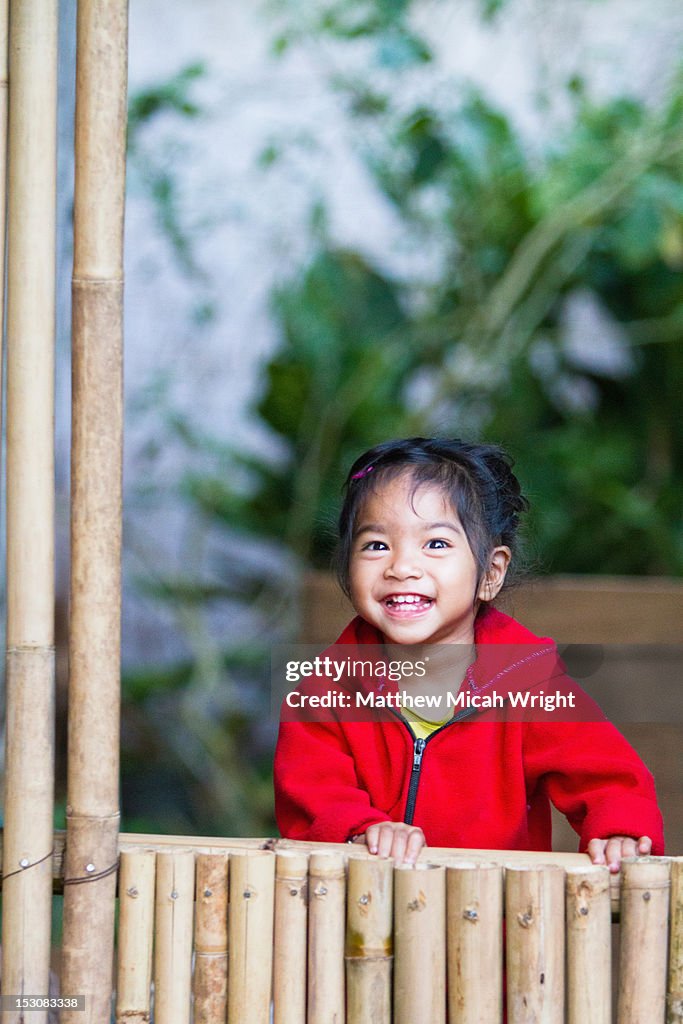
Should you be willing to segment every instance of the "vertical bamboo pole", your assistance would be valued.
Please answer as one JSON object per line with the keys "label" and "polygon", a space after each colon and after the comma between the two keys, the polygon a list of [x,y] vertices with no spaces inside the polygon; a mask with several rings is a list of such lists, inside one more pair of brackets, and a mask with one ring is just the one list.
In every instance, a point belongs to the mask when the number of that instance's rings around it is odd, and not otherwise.
{"label": "vertical bamboo pole", "polygon": [[127,58],[127,0],[78,0],[75,155],[74,254],[72,301],[72,441],[69,738],[66,880],[81,882],[65,888],[62,990],[86,995],[86,1013],[63,1012],[62,1024],[107,1024],[110,1012],[116,865],[119,821],[120,561],[121,531],[123,222],[124,210]]}
{"label": "vertical bamboo pole", "polygon": [[347,1008],[347,1024],[391,1024],[391,1007],[393,951],[393,866],[391,861],[366,857],[349,857],[348,868],[346,951]]}
{"label": "vertical bamboo pole", "polygon": [[644,1021],[662,1021],[665,1017],[668,906],[670,883],[670,862],[633,859],[622,861],[619,982],[617,1014],[618,1024],[640,1024]]}
{"label": "vertical bamboo pole", "polygon": [[446,1017],[446,892],[445,867],[419,863],[413,867],[397,867],[394,874],[394,953],[394,1024],[444,1024]]}
{"label": "vertical bamboo pole", "polygon": [[551,865],[535,868],[507,868],[505,901],[507,956],[507,1010],[509,1024],[564,1024],[564,991],[565,885],[563,869]]}
{"label": "vertical bamboo pole", "polygon": [[449,1024],[478,1024],[482,1021],[500,1021],[502,1017],[503,997],[503,875],[500,866],[463,863],[447,868],[447,957]]}
{"label": "vertical bamboo pole", "polygon": [[308,857],[304,854],[285,852],[276,855],[273,984],[273,1024],[306,1024],[306,978],[308,887]]}
{"label": "vertical bamboo pole", "polygon": [[[9,109],[7,365],[7,721],[3,863],[2,989],[5,994],[45,994],[48,990],[51,918],[54,768],[54,369],[57,41],[57,0],[12,0],[9,25],[9,74],[12,84]],[[6,1020],[20,1020],[20,1013],[9,1010]],[[32,1018],[39,1024],[47,1015],[40,1012]]]}
{"label": "vertical bamboo pole", "polygon": [[611,925],[610,874],[606,867],[595,867],[568,870],[566,880],[567,963],[567,1024],[611,1024],[612,1017],[611,996]]}
{"label": "vertical bamboo pole", "polygon": [[667,1024],[683,1024],[683,858],[678,858],[671,861],[670,947],[667,1004],[668,1011]]}
{"label": "vertical bamboo pole", "polygon": [[[9,0],[0,0],[0,337],[4,336],[3,328],[5,320],[5,256],[7,187],[7,153],[8,107],[9,99],[8,92],[9,6]],[[2,348],[0,344],[0,396],[2,393]]]}
{"label": "vertical bamboo pole", "polygon": [[247,853],[232,853],[230,860],[228,1004],[228,1024],[269,1024],[271,996],[275,857],[270,851],[251,851]]}
{"label": "vertical bamboo pole", "polygon": [[193,918],[195,882],[194,854],[192,850],[157,853],[154,970],[154,1024],[190,1024]]}
{"label": "vertical bamboo pole", "polygon": [[152,850],[132,850],[121,853],[119,880],[118,964],[116,1000],[116,1024],[149,1024],[150,1016],[152,961],[155,899],[156,855]]}
{"label": "vertical bamboo pole", "polygon": [[227,853],[203,854],[197,857],[195,915],[195,967],[193,984],[194,998],[194,1024],[225,1024],[227,1009],[228,941],[228,876],[229,862]]}
{"label": "vertical bamboo pole", "polygon": [[312,853],[309,864],[308,1015],[308,1024],[343,1024],[345,1017],[344,943],[345,920],[345,870],[343,854],[331,853]]}

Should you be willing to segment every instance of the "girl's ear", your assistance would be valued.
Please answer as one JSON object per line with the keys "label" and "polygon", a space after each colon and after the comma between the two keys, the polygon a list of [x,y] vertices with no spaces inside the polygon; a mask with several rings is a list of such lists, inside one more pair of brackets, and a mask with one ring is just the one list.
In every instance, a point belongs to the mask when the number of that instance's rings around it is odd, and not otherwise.
{"label": "girl's ear", "polygon": [[487,602],[494,600],[503,585],[511,557],[511,550],[506,546],[497,546],[491,553],[489,560],[489,566],[480,583],[478,594],[478,599]]}

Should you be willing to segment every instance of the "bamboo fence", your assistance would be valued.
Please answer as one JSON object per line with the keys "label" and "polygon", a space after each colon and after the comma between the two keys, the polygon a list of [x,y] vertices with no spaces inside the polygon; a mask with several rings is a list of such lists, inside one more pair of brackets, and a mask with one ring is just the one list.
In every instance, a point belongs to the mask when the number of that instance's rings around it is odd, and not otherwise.
{"label": "bamboo fence", "polygon": [[[55,280],[57,43],[57,0],[25,0],[10,4],[8,68],[3,62],[2,120],[6,111],[7,77],[11,82],[8,123],[7,224],[7,599],[5,821],[3,843],[2,993],[48,993],[50,959],[54,766],[54,449],[53,445]],[[22,1020],[19,1010],[7,1008],[6,1021]],[[45,1019],[45,1010],[34,1013],[36,1024]],[[5,37],[7,10],[4,6],[2,33]]]}
{"label": "bamboo fence", "polygon": [[[260,1024],[272,1020],[278,1024],[483,1024],[556,1022],[563,1024],[681,1024],[680,982],[683,970],[681,935],[683,859],[646,858],[624,861],[617,912],[611,899],[609,870],[570,855],[488,853],[488,863],[462,858],[449,851],[425,850],[413,869],[368,856],[356,847],[343,848],[322,844],[287,844],[283,850],[254,849],[226,839],[222,849],[163,844],[154,853],[129,836],[120,859],[117,1022],[147,1023],[152,1016],[162,1024]],[[620,919],[620,942],[612,949],[612,922]],[[612,1008],[610,992],[614,974],[620,996]],[[154,948],[153,997],[149,979]],[[435,853],[442,863],[429,863]]]}

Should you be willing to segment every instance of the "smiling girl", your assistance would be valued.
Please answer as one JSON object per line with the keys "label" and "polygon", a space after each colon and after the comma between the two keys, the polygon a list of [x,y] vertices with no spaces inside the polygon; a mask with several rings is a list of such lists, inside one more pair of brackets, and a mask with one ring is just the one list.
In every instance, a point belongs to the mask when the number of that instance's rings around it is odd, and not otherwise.
{"label": "smiling girl", "polygon": [[[414,863],[423,845],[500,849],[549,850],[551,846],[550,800],[567,816],[592,860],[617,872],[622,856],[663,852],[662,824],[651,774],[620,733],[597,710],[590,721],[559,721],[548,715],[524,721],[518,715],[495,721],[473,709],[443,717],[438,712],[418,713],[407,705],[380,720],[353,720],[353,715],[331,714],[320,721],[281,721],[275,760],[276,813],[282,836],[302,840],[364,843],[372,853]],[[337,562],[339,582],[358,613],[336,642],[362,654],[368,644],[376,656],[388,660],[411,654],[431,663],[427,678],[412,681],[426,696],[447,690],[465,695],[483,694],[504,677],[508,691],[530,689],[548,680],[579,693],[585,707],[595,707],[576,685],[558,675],[557,648],[493,606],[514,561],[519,516],[528,508],[508,457],[497,447],[454,440],[414,438],[383,443],[362,455],[349,470],[341,514]]]}

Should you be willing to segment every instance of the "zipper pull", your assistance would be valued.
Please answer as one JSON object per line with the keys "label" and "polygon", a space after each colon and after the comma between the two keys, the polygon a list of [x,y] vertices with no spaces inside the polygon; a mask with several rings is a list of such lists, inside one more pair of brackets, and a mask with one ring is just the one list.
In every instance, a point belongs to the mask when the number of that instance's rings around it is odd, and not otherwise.
{"label": "zipper pull", "polygon": [[423,754],[426,743],[425,738],[419,738],[415,740],[414,748],[413,767],[413,771],[419,770]]}

